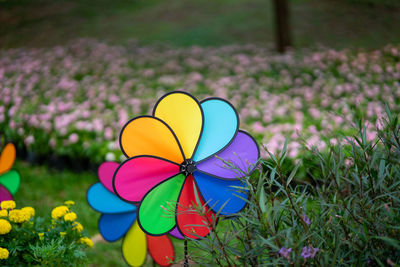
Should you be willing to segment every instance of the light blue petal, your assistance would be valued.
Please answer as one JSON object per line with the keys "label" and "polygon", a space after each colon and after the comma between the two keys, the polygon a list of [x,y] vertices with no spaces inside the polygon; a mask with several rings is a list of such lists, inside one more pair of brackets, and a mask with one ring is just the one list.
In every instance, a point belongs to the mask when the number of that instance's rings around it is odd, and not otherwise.
{"label": "light blue petal", "polygon": [[[240,180],[222,180],[205,174],[197,171],[193,173],[196,183],[205,201],[210,208],[215,212],[220,212],[221,215],[228,215],[239,212],[243,209],[247,202],[243,199],[248,199],[248,192],[242,189],[244,186]],[[241,188],[234,188],[239,187]]]}
{"label": "light blue petal", "polygon": [[130,213],[110,214],[102,214],[99,220],[99,229],[100,233],[106,241],[112,242],[117,240],[123,237],[133,224],[136,218],[136,212],[128,212]]}
{"label": "light blue petal", "polygon": [[100,183],[96,183],[90,187],[87,193],[87,200],[90,206],[95,210],[101,213],[121,213],[132,212],[136,211],[136,206],[132,204],[125,202],[117,197],[116,195],[112,193],[108,190]]}
{"label": "light blue petal", "polygon": [[200,161],[216,153],[226,146],[234,137],[238,130],[239,122],[238,116],[233,106],[226,101],[222,99],[211,98],[201,103],[204,114],[204,126],[201,138],[193,159],[196,162]]}

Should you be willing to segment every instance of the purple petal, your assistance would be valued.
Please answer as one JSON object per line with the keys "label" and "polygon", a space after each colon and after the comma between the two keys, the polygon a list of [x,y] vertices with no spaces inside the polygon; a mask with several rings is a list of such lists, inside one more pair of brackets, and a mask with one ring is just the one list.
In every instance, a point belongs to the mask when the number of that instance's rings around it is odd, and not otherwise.
{"label": "purple petal", "polygon": [[177,228],[176,226],[172,231],[169,232],[170,235],[178,239],[184,239],[183,235],[181,234]]}
{"label": "purple petal", "polygon": [[[247,133],[240,130],[231,144],[221,152],[207,160],[198,164],[197,169],[205,173],[225,179],[233,179],[242,177],[248,174],[254,169],[258,159],[259,159],[259,149],[257,144],[253,138]],[[229,162],[229,164],[222,162]],[[234,166],[230,166],[231,163]]]}

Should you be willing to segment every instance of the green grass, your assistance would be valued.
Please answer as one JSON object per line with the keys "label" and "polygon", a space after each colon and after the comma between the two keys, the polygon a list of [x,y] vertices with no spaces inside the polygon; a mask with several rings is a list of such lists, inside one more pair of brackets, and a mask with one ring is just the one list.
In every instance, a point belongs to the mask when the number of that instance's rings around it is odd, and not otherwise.
{"label": "green grass", "polygon": [[[169,1],[157,0],[99,0],[95,2],[87,0],[35,0],[2,0],[0,4],[0,48],[28,46],[47,46],[61,44],[77,38],[90,37],[118,44],[127,44],[134,38],[142,44],[168,44],[176,46],[202,45],[200,46],[251,43],[271,46],[274,39],[272,0],[174,0]],[[400,23],[399,8],[365,4],[347,0],[290,0],[291,20],[295,47],[314,47],[319,44],[335,48],[364,46],[368,48],[381,46],[390,42],[395,43],[400,42]]]}
{"label": "green grass", "polygon": [[[18,207],[31,206],[35,208],[37,216],[50,217],[51,210],[56,206],[60,205],[67,200],[75,200],[75,209],[78,215],[78,221],[82,223],[87,233],[92,237],[98,234],[97,222],[100,214],[91,209],[87,203],[86,198],[86,192],[90,185],[98,181],[96,175],[91,172],[86,172],[76,173],[69,171],[61,171],[52,169],[45,166],[33,166],[25,162],[17,161],[13,168],[19,172],[21,176],[21,186],[15,197]],[[88,252],[89,262],[89,266],[127,266],[122,257],[121,250],[121,240],[113,243],[105,243],[99,242]],[[183,242],[172,238],[174,243],[177,260],[182,259],[183,247]],[[146,266],[152,266],[152,261],[148,258],[146,262]]]}

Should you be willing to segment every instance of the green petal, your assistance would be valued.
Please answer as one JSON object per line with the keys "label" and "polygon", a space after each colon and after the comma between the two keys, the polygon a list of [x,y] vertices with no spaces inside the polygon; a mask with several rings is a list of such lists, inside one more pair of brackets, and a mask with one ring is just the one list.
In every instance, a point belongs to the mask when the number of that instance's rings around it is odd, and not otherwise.
{"label": "green petal", "polygon": [[5,173],[1,175],[0,176],[0,184],[7,188],[13,196],[16,192],[17,192],[20,185],[20,176],[18,172],[14,170],[12,170],[10,171]]}
{"label": "green petal", "polygon": [[163,182],[147,193],[142,202],[139,209],[138,219],[141,226],[144,231],[151,235],[161,235],[166,233],[173,229],[176,225],[175,216],[175,210],[178,199],[185,177],[183,174],[179,174],[174,177]]}

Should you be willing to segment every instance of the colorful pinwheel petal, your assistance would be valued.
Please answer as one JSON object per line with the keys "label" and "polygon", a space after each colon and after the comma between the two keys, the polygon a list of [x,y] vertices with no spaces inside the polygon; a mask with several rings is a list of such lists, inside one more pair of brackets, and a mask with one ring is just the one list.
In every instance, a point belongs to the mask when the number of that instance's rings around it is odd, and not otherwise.
{"label": "colorful pinwheel petal", "polygon": [[[118,198],[115,194],[112,185],[113,176],[119,164],[115,162],[105,162],[98,168],[98,175],[100,182],[95,184],[90,187],[87,193],[87,199],[90,206],[101,214],[98,224],[100,233],[106,241],[113,242],[123,238],[122,247],[123,257],[130,266],[141,266],[146,261],[147,250],[155,262],[162,266],[169,266],[174,259],[174,248],[168,236],[152,237],[145,234],[140,228],[136,220],[137,214],[137,207]],[[172,235],[178,238],[184,238],[174,233]]]}
{"label": "colorful pinwheel petal", "polygon": [[[239,117],[233,106],[222,98],[209,98],[200,102],[192,96],[184,92],[172,92],[161,97],[154,107],[153,116],[140,116],[129,121],[121,131],[120,140],[121,149],[129,159],[120,165],[114,174],[113,189],[120,198],[131,203],[139,204],[138,215],[138,223],[144,232],[154,236],[163,235],[177,229],[182,235],[192,238],[205,237],[209,232],[217,211],[224,216],[239,212],[246,205],[247,191],[240,179],[254,171],[259,157],[259,148],[254,139],[246,132],[239,130]],[[198,205],[204,209],[199,215]]]}
{"label": "colorful pinwheel petal", "polygon": [[15,161],[16,155],[16,151],[15,147],[12,143],[8,143],[4,148],[0,156],[0,202],[6,200],[13,200],[13,195],[18,191],[20,184],[20,177],[17,171],[11,169]]}

